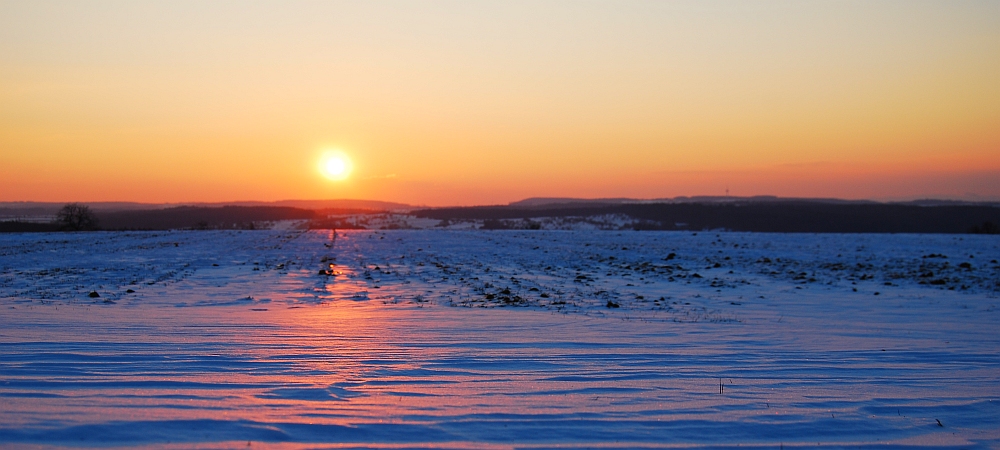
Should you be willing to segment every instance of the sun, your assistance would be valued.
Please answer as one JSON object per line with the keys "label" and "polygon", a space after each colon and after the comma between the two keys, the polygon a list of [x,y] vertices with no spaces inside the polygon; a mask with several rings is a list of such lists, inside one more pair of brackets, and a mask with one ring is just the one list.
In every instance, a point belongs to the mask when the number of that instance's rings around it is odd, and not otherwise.
{"label": "sun", "polygon": [[353,165],[348,155],[341,151],[326,151],[320,159],[319,168],[320,173],[328,179],[338,181],[347,179],[350,175],[353,169]]}

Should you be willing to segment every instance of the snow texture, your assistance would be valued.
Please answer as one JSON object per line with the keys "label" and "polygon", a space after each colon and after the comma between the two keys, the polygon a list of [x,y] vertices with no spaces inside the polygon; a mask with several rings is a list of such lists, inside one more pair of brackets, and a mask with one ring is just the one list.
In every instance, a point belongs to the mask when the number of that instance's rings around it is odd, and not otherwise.
{"label": "snow texture", "polygon": [[1000,241],[995,236],[794,234],[585,231],[439,230],[110,232],[0,235],[0,446],[138,446],[176,448],[312,448],[336,444],[354,447],[789,447],[898,447],[997,448],[1000,442]]}

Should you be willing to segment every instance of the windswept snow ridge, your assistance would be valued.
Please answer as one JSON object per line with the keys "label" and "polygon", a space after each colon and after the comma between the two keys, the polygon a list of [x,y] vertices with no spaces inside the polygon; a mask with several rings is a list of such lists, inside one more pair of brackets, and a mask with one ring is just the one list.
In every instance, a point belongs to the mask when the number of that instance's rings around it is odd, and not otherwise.
{"label": "windswept snow ridge", "polygon": [[506,447],[837,446],[924,445],[967,448],[1000,446],[1000,315],[1000,240],[990,236],[916,235],[830,235],[685,232],[399,230],[395,231],[239,231],[25,234],[0,236],[0,446],[313,447],[320,443],[360,446]]}

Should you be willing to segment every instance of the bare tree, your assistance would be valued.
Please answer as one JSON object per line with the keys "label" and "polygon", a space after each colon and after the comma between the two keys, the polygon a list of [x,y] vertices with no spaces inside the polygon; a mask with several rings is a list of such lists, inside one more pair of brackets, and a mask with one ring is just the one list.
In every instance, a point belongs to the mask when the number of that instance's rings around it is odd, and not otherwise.
{"label": "bare tree", "polygon": [[70,203],[61,208],[57,214],[56,218],[56,222],[62,230],[72,231],[93,230],[98,228],[98,219],[88,206],[77,203]]}

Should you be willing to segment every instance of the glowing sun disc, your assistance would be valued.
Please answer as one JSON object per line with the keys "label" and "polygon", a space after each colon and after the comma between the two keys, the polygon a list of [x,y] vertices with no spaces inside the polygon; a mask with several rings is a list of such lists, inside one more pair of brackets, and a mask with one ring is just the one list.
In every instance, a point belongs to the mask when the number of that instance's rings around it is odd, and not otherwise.
{"label": "glowing sun disc", "polygon": [[319,168],[321,173],[327,178],[333,180],[344,180],[349,176],[353,168],[352,164],[348,156],[342,152],[327,152],[321,159]]}

